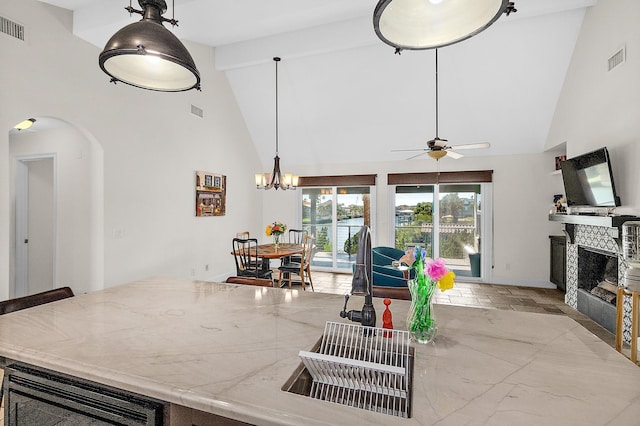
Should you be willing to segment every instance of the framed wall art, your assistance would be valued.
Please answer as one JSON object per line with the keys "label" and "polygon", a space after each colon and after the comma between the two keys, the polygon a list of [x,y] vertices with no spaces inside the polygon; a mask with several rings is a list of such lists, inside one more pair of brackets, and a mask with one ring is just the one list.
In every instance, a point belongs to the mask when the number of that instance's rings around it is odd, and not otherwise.
{"label": "framed wall art", "polygon": [[226,212],[226,176],[209,172],[200,171],[196,171],[195,212],[197,217],[214,216],[224,216]]}

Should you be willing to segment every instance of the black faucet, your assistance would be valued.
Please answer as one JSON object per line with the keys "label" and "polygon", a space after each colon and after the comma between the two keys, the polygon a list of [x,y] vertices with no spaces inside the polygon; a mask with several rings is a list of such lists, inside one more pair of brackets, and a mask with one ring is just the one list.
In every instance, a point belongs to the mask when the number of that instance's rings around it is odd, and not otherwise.
{"label": "black faucet", "polygon": [[351,295],[365,295],[365,301],[361,311],[352,310],[346,311],[349,298],[349,294],[345,294],[345,303],[343,309],[340,313],[340,317],[347,318],[352,321],[361,323],[364,326],[375,327],[376,323],[376,313],[372,301],[372,263],[371,234],[368,226],[363,226],[359,232],[358,245],[356,257],[356,263],[352,281]]}

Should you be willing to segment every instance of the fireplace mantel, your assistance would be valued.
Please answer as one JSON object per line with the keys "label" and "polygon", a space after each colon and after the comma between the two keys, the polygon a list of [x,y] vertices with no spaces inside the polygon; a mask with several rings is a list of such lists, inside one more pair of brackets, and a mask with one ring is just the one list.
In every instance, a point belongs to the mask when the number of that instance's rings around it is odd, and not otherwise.
{"label": "fireplace mantel", "polygon": [[549,214],[549,221],[561,222],[565,224],[565,231],[571,244],[574,244],[575,238],[575,225],[580,225],[595,226],[607,228],[607,234],[614,239],[619,247],[621,244],[621,227],[625,222],[635,220],[640,220],[640,217],[625,215],[604,216],[582,215],[554,214]]}

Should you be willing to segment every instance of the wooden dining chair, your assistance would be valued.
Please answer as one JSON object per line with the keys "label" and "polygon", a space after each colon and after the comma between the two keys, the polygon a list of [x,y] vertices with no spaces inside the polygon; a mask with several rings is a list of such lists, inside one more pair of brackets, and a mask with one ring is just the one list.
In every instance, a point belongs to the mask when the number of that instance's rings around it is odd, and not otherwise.
{"label": "wooden dining chair", "polygon": [[[290,229],[288,232],[288,242],[295,244],[303,244],[304,237],[308,235],[308,230],[300,229]],[[301,255],[292,255],[288,260],[288,262],[294,262],[301,263],[302,259]]]}
{"label": "wooden dining chair", "polygon": [[[0,315],[2,315],[21,310],[49,303],[67,298],[73,297],[74,293],[70,287],[62,287],[34,294],[7,300],[0,302]],[[7,363],[5,358],[3,356],[0,360],[0,372],[2,372],[2,383],[0,386],[0,402],[2,402],[5,385],[4,369]]]}
{"label": "wooden dining chair", "polygon": [[0,315],[2,315],[13,312],[48,303],[75,296],[70,287],[62,287],[31,295],[16,298],[0,302]]}
{"label": "wooden dining chair", "polygon": [[310,269],[311,260],[312,260],[315,248],[314,243],[314,236],[305,235],[302,243],[304,247],[301,256],[301,262],[295,262],[289,261],[279,267],[278,287],[280,287],[283,281],[288,282],[289,288],[291,288],[292,274],[296,274],[300,276],[300,278],[303,290],[306,290],[306,278],[314,292]]}
{"label": "wooden dining chair", "polygon": [[299,229],[290,229],[288,232],[288,242],[290,243],[299,244],[303,244],[304,237],[308,235],[308,231],[307,230]]}
{"label": "wooden dining chair", "polygon": [[232,276],[226,279],[225,283],[240,284],[245,285],[265,287],[273,287],[274,282],[270,279],[262,278],[244,277]]}
{"label": "wooden dining chair", "polygon": [[270,268],[265,268],[259,258],[257,248],[258,244],[257,239],[253,238],[246,239],[238,238],[233,238],[233,252],[236,265],[236,275],[239,276],[272,279],[272,272]]}
{"label": "wooden dining chair", "polygon": [[[241,231],[236,233],[236,238],[243,239],[250,239],[250,231]],[[263,261],[262,259],[256,258],[257,259],[252,259],[252,262],[254,262],[264,268]]]}

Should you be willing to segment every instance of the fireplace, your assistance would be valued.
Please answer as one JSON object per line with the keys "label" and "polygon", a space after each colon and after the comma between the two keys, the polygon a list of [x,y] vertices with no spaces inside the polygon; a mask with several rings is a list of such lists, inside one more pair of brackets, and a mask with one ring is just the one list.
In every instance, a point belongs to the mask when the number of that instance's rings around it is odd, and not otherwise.
{"label": "fireplace", "polygon": [[618,259],[615,253],[587,246],[577,245],[577,300],[576,307],[578,311],[584,314],[612,333],[616,333],[616,290],[618,279]]}
{"label": "fireplace", "polygon": [[[549,220],[563,223],[567,237],[566,254],[566,284],[565,303],[583,313],[611,332],[615,334],[616,301],[610,294],[617,284],[622,282],[625,269],[621,257],[621,228],[625,221],[639,221],[640,217],[618,215],[600,216],[578,215],[556,215],[550,214]],[[627,343],[631,343],[631,298],[625,297],[622,303],[622,338]]]}
{"label": "fireplace", "polygon": [[[612,333],[616,333],[616,299],[610,290],[615,290],[615,285],[623,281],[624,266],[618,255],[621,249],[618,240],[620,227],[624,220],[615,218],[608,218],[564,215],[558,219],[565,223],[565,231],[567,235],[566,266],[566,286],[565,303],[581,312]],[[631,303],[628,297],[623,302],[623,340],[628,343],[631,341]]]}
{"label": "fireplace", "polygon": [[617,254],[583,246],[578,246],[578,289],[582,289],[594,296],[599,298],[608,303],[615,305],[616,301],[618,280],[618,259]]}

